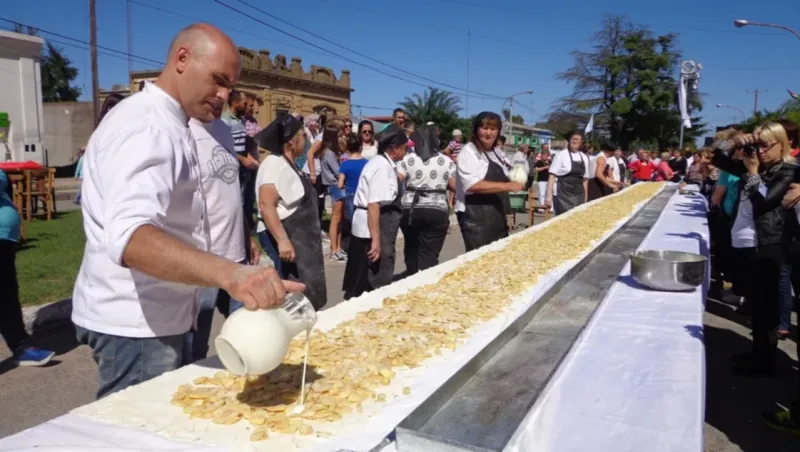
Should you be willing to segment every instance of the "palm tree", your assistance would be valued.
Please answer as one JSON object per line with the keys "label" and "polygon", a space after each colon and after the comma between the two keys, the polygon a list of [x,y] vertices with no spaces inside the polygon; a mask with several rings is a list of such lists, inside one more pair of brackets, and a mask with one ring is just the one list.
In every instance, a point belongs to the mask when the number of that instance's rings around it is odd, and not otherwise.
{"label": "palm tree", "polygon": [[405,111],[407,116],[417,124],[426,124],[429,120],[440,124],[451,121],[456,118],[461,110],[460,99],[452,93],[434,88],[428,88],[421,96],[415,93],[411,97],[407,97],[399,104]]}

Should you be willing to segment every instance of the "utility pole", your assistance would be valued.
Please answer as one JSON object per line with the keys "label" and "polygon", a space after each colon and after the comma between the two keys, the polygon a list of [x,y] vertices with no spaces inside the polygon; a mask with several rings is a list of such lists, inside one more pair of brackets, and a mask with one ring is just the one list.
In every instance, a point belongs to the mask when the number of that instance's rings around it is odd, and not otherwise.
{"label": "utility pole", "polygon": [[749,93],[753,93],[754,95],[754,101],[753,114],[755,117],[758,112],[758,104],[759,92],[765,92],[769,91],[767,89],[761,90],[757,88],[756,89],[752,91],[748,90],[747,92]]}
{"label": "utility pole", "polygon": [[471,42],[471,30],[472,29],[468,28],[467,45],[466,80],[466,90],[467,92],[465,97],[466,101],[466,107],[465,112],[467,117],[469,117],[469,100],[470,94],[469,96],[470,80],[470,64]]}
{"label": "utility pole", "polygon": [[96,125],[100,108],[99,105],[99,82],[97,56],[97,38],[96,15],[96,0],[89,0],[90,32],[90,51],[91,61],[92,83],[93,115],[93,121]]}
{"label": "utility pole", "polygon": [[127,41],[128,63],[129,78],[130,78],[130,74],[133,70],[133,65],[132,56],[133,52],[132,43],[132,11],[131,4],[130,0],[126,0],[126,7],[127,29]]}

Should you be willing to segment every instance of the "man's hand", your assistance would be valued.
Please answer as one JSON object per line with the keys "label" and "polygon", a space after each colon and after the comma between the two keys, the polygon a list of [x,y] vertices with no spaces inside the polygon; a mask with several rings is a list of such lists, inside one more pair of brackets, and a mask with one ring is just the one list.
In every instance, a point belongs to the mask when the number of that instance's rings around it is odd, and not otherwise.
{"label": "man's hand", "polygon": [[257,169],[260,165],[259,161],[255,159],[252,155],[247,155],[244,162],[244,166],[249,169],[253,170]]}
{"label": "man's hand", "polygon": [[544,206],[548,209],[552,208],[553,206],[553,200],[552,196],[547,196],[545,201]]}
{"label": "man's hand", "polygon": [[510,192],[518,192],[523,190],[524,186],[524,184],[517,182],[515,182],[511,181],[506,183],[507,190]]}
{"label": "man's hand", "polygon": [[258,243],[252,236],[250,239],[250,250],[249,263],[252,265],[256,265],[260,262],[261,254],[261,249]]}
{"label": "man's hand", "polygon": [[380,239],[373,238],[371,241],[371,245],[370,249],[367,254],[368,258],[369,258],[370,262],[377,262],[380,258],[381,251],[380,248]]}
{"label": "man's hand", "polygon": [[302,292],[306,286],[300,283],[291,281],[282,281],[274,268],[240,265],[222,289],[229,293],[233,299],[241,301],[246,309],[250,310],[267,309],[278,307],[282,304],[287,293]]}
{"label": "man's hand", "polygon": [[792,183],[790,187],[783,199],[782,203],[784,207],[788,209],[792,208],[796,206],[800,200],[800,184],[796,183]]}

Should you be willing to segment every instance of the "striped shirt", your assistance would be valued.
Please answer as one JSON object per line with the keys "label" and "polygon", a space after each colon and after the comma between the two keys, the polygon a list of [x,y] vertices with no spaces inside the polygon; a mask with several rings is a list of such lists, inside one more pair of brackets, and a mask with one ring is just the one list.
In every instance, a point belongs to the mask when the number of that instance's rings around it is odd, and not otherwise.
{"label": "striped shirt", "polygon": [[450,151],[450,156],[454,162],[455,160],[456,162],[457,157],[463,146],[463,144],[457,141],[453,140],[449,143],[448,147]]}
{"label": "striped shirt", "polygon": [[229,112],[225,112],[221,118],[230,129],[234,144],[234,150],[237,154],[244,155],[246,152],[246,143],[247,133],[244,122],[240,119],[234,116]]}

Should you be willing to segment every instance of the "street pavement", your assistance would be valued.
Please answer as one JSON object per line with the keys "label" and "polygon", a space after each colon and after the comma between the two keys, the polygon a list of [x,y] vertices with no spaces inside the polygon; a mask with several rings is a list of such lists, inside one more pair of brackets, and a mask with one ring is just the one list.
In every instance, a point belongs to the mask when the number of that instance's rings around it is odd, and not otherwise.
{"label": "street pavement", "polygon": [[[793,340],[782,341],[780,347],[780,376],[776,379],[747,379],[732,377],[728,371],[728,356],[749,348],[751,339],[747,319],[736,315],[731,307],[709,300],[704,318],[707,362],[707,399],[705,433],[705,452],[769,451],[774,452],[797,452],[800,448],[800,438],[769,430],[759,419],[760,411],[772,409],[775,402],[786,404],[790,402],[796,384],[797,348]],[[64,326],[36,333],[38,343],[57,352],[58,356],[45,368],[14,368],[10,360],[10,351],[0,343],[0,437],[9,435],[66,413],[70,410],[93,401],[96,384],[96,369],[88,347],[78,347],[74,337],[74,328]],[[329,307],[342,302],[341,284],[345,264],[326,260]],[[441,260],[446,261],[464,253],[464,247],[457,225],[453,225],[441,253]],[[215,317],[211,338],[216,337],[224,320],[218,313]],[[402,244],[399,244],[396,274],[403,273]],[[527,223],[527,216],[518,215],[517,223]],[[661,413],[666,418],[670,418],[670,413]]]}

